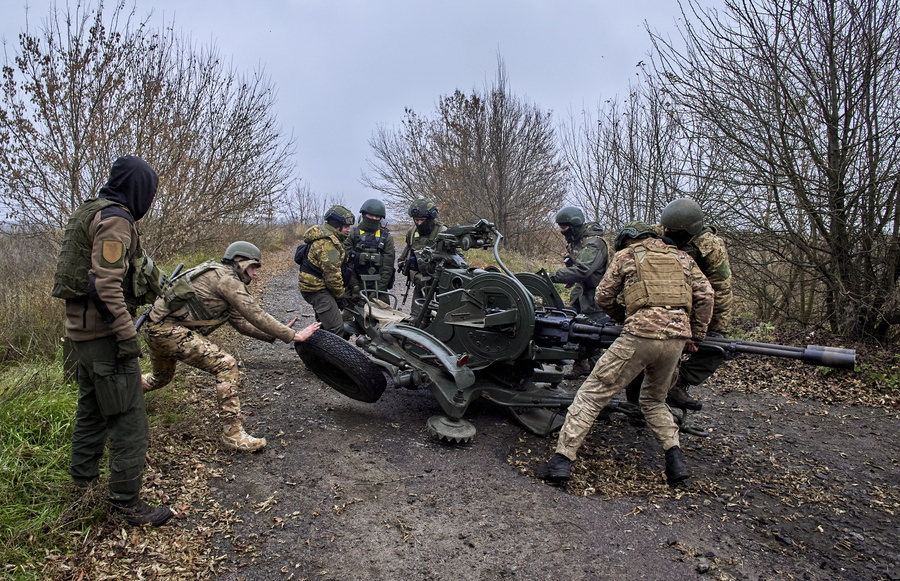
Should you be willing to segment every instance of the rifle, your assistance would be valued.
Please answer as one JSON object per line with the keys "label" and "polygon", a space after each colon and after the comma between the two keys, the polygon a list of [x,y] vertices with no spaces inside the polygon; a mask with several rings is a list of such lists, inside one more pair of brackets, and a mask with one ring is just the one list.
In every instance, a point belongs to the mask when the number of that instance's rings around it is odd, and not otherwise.
{"label": "rifle", "polygon": [[160,294],[145,308],[140,316],[135,323],[135,330],[139,331],[148,318],[156,300],[162,297],[166,288],[171,281],[178,276],[184,265],[184,263],[180,263],[175,269],[170,276],[166,277],[163,273],[162,283],[160,286]]}
{"label": "rifle", "polygon": [[412,264],[417,263],[417,258],[411,244],[409,247],[409,255],[404,263],[400,268],[401,272],[404,273],[407,278],[406,283],[406,290],[403,296],[402,305],[405,306],[412,284],[412,280],[413,276],[411,275],[412,269]]}

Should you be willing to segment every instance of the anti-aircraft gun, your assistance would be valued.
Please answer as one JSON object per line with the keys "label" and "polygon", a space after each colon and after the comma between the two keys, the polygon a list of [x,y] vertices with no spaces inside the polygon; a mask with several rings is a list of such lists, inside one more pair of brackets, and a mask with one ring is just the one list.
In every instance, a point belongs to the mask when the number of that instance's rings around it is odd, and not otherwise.
{"label": "anti-aircraft gun", "polygon": [[[483,220],[474,225],[448,229],[430,247],[418,252],[419,268],[434,277],[414,319],[371,297],[364,297],[365,303],[350,310],[353,319],[344,326],[356,337],[355,346],[321,329],[295,347],[309,370],[344,395],[363,402],[376,402],[388,387],[430,390],[446,415],[433,416],[426,421],[429,432],[446,441],[460,443],[470,441],[476,433],[473,425],[462,418],[473,400],[482,397],[507,408],[524,427],[537,435],[547,435],[560,426],[566,409],[572,402],[575,394],[558,388],[563,379],[562,366],[582,357],[588,350],[609,346],[622,331],[618,325],[597,322],[567,309],[546,272],[512,274],[500,259],[498,248],[502,236],[491,223]],[[803,348],[710,337],[700,347],[799,359],[815,365],[852,369],[855,363],[854,350],[816,346]],[[486,247],[492,244],[498,271],[470,268],[458,251],[467,236],[469,247]]]}

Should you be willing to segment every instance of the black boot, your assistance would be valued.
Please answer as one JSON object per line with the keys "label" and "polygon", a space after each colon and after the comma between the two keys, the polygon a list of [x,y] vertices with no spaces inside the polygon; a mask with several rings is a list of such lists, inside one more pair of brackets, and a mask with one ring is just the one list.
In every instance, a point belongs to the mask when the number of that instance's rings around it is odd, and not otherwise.
{"label": "black boot", "polygon": [[168,507],[158,507],[150,505],[140,499],[138,502],[129,506],[123,506],[113,503],[115,510],[120,513],[127,523],[134,526],[140,526],[149,524],[155,527],[163,526],[174,514]]}
{"label": "black boot", "polygon": [[674,446],[665,452],[665,457],[666,465],[665,470],[667,479],[667,483],[671,486],[679,483],[685,480],[689,477],[689,473],[684,462],[684,456],[682,451],[679,446]]}
{"label": "black boot", "polygon": [[670,389],[667,395],[666,402],[671,407],[695,411],[700,411],[703,405],[689,395],[681,381],[677,381],[675,385]]}
{"label": "black boot", "polygon": [[546,464],[535,469],[535,474],[538,478],[555,481],[565,481],[569,479],[571,471],[570,469],[572,461],[563,455],[556,452],[554,455]]}

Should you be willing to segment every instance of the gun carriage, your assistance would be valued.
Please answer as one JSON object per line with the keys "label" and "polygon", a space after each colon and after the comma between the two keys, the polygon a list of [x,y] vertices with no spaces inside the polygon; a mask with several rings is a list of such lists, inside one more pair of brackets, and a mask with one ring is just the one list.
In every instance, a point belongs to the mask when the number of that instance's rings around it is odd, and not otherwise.
{"label": "gun carriage", "polygon": [[[485,219],[473,225],[453,227],[440,234],[434,244],[416,252],[419,271],[431,278],[429,287],[413,308],[414,316],[406,315],[364,293],[362,302],[347,310],[353,318],[344,325],[356,337],[355,346],[325,331],[319,331],[295,348],[308,368],[330,386],[347,396],[363,402],[376,402],[388,387],[429,390],[445,413],[427,419],[428,431],[442,440],[461,444],[472,440],[476,428],[463,418],[471,402],[482,397],[506,408],[528,431],[546,436],[560,426],[575,394],[561,389],[562,367],[593,349],[610,346],[622,329],[609,321],[600,323],[566,308],[547,273],[511,273],[501,261],[498,250],[502,235]],[[792,358],[816,365],[852,369],[855,363],[855,350],[819,346],[793,347],[710,336],[700,348]],[[492,247],[499,269],[470,268],[457,250]]]}

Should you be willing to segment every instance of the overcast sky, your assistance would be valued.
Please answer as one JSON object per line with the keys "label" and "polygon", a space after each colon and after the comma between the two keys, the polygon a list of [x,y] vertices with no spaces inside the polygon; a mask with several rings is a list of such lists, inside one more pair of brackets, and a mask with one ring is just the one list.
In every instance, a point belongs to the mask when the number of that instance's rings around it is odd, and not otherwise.
{"label": "overcast sky", "polygon": [[[511,92],[552,112],[558,121],[585,108],[594,110],[600,100],[624,94],[651,48],[645,26],[672,36],[681,14],[676,0],[363,0],[348,1],[336,0],[137,0],[137,14],[153,13],[152,24],[175,23],[175,28],[202,45],[215,44],[240,72],[263,68],[277,89],[276,114],[285,131],[295,137],[298,174],[318,194],[342,196],[355,213],[364,199],[378,196],[358,183],[371,155],[368,141],[379,125],[398,126],[405,107],[430,116],[438,99],[458,89],[468,93],[482,89],[495,78],[498,52],[505,62]],[[0,34],[6,39],[8,53],[26,24],[26,0],[0,0]],[[32,31],[37,30],[50,11],[50,0],[28,0],[28,22]],[[705,5],[720,5],[722,0],[699,0]]]}

